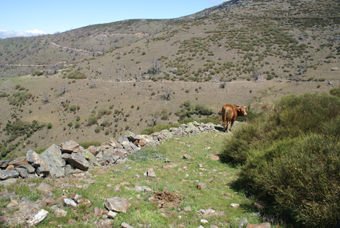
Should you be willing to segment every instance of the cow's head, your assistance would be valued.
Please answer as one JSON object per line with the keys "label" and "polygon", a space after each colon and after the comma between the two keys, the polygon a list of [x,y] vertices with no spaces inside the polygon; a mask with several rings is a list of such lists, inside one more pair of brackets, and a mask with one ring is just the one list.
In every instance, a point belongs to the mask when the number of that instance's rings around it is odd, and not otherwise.
{"label": "cow's head", "polygon": [[247,107],[245,106],[240,106],[237,108],[238,116],[245,116],[248,114],[246,113]]}

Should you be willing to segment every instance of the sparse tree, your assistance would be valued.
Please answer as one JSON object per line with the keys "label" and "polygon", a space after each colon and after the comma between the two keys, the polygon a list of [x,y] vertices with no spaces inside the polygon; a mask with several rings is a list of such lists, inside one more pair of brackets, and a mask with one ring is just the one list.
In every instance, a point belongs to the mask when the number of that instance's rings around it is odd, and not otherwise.
{"label": "sparse tree", "polygon": [[151,123],[151,124],[149,125],[154,126],[156,125],[158,120],[161,115],[160,112],[157,111],[157,112],[150,114],[150,119],[149,119]]}
{"label": "sparse tree", "polygon": [[43,103],[46,103],[44,104],[49,103],[49,92],[47,91],[48,92],[43,92],[42,96],[43,100]]}
{"label": "sparse tree", "polygon": [[251,75],[251,79],[252,77],[256,82],[259,78],[259,76],[260,74],[256,68],[254,66],[253,70],[253,74]]}
{"label": "sparse tree", "polygon": [[163,89],[164,93],[163,98],[166,100],[170,100],[170,97],[172,93],[172,89],[168,86],[165,86]]}
{"label": "sparse tree", "polygon": [[157,58],[153,58],[151,64],[151,70],[150,68],[149,73],[153,74],[157,74],[158,73],[161,66],[161,62],[157,60],[159,59]]}

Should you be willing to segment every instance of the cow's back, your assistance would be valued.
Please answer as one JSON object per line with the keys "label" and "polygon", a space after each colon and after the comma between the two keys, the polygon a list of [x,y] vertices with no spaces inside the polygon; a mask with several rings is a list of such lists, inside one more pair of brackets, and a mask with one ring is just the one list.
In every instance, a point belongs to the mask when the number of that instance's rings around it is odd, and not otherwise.
{"label": "cow's back", "polygon": [[235,107],[233,105],[229,104],[225,104],[222,108],[222,121],[231,121],[234,117],[235,119],[235,110],[234,112]]}

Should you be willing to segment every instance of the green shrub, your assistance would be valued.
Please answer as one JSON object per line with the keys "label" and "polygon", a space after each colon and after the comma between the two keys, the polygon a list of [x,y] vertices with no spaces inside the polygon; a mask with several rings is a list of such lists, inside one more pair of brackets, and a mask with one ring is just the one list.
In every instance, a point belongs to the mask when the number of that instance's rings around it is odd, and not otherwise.
{"label": "green shrub", "polygon": [[330,90],[330,94],[334,96],[340,97],[340,85],[338,88],[334,88]]}
{"label": "green shrub", "polygon": [[104,109],[100,109],[99,111],[98,109],[97,118],[97,119],[101,119],[103,117],[101,116],[108,115],[112,114],[112,111],[110,110]]}
{"label": "green shrub", "polygon": [[25,91],[26,92],[18,92],[14,93],[11,97],[8,97],[8,101],[10,105],[19,106],[24,105],[25,101],[31,98],[32,96],[32,94]]}
{"label": "green shrub", "polygon": [[339,127],[340,121],[340,98],[325,94],[305,94],[299,97],[292,95],[284,97],[271,109],[251,120],[250,123],[234,131],[233,136],[227,139],[220,154],[221,161],[242,164],[242,169],[238,183],[241,187],[255,194],[257,198],[265,201],[266,207],[264,212],[277,215],[295,227],[333,227],[340,215],[340,206],[336,203],[340,193],[340,178],[339,174],[340,164],[340,131]]}
{"label": "green shrub", "polygon": [[97,124],[97,117],[95,116],[91,116],[88,118],[88,122],[87,125],[90,126],[96,124]]}
{"label": "green shrub", "polygon": [[83,73],[82,73],[79,71],[75,71],[73,72],[69,74],[68,74],[67,78],[72,79],[85,79],[88,77]]}
{"label": "green shrub", "polygon": [[47,128],[50,129],[52,128],[52,123],[49,122],[47,125]]}
{"label": "green shrub", "polygon": [[37,70],[31,73],[32,76],[40,76],[45,73],[42,71]]}
{"label": "green shrub", "polygon": [[278,213],[297,227],[332,227],[336,224],[340,214],[340,205],[337,203],[340,192],[340,180],[339,176],[340,162],[340,144],[337,138],[313,133],[313,134],[292,139],[286,139],[276,143],[267,149],[262,151],[252,151],[248,163],[242,169],[240,180],[247,184],[247,189],[253,192],[260,198],[267,200],[269,213]]}
{"label": "green shrub", "polygon": [[95,133],[99,133],[101,129],[100,125],[99,127],[98,125],[95,129]]}

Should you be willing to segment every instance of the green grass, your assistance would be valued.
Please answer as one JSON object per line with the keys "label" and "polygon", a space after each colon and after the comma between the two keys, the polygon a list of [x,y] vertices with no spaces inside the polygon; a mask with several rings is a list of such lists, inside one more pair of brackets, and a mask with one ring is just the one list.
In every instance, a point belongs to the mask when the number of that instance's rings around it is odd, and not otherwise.
{"label": "green grass", "polygon": [[[47,206],[45,209],[50,211],[49,217],[36,227],[54,227],[59,224],[68,227],[78,227],[83,225],[85,216],[89,227],[95,227],[94,207],[104,208],[103,204],[104,199],[116,196],[126,198],[131,205],[126,214],[120,213],[113,221],[113,226],[118,228],[123,221],[137,228],[139,224],[150,225],[154,227],[177,227],[181,226],[188,227],[197,227],[201,225],[200,220],[204,217],[196,211],[210,208],[223,213],[218,216],[208,217],[209,225],[216,225],[220,227],[222,222],[225,227],[235,227],[239,218],[246,217],[250,223],[262,223],[253,213],[257,212],[253,207],[254,199],[245,197],[242,191],[236,192],[231,187],[238,175],[239,169],[208,158],[207,155],[218,153],[227,134],[215,132],[174,139],[167,141],[156,147],[146,148],[130,156],[130,161],[124,164],[115,165],[108,169],[95,169],[90,171],[92,175],[85,177],[95,180],[95,184],[89,184],[81,178],[65,178],[62,183],[68,183],[65,188],[54,182],[53,198],[58,198],[63,194],[75,193],[81,195],[91,201],[92,206],[88,208],[81,206],[76,209],[65,208],[69,212],[65,218],[56,218]],[[148,186],[154,191],[162,191],[166,189],[173,193],[177,191],[182,202],[173,208],[166,207],[161,209],[147,199],[151,198],[152,192],[137,192],[131,189],[137,185],[142,186]],[[40,197],[34,189],[30,194],[25,184],[19,188],[11,187],[7,191],[14,191],[20,197],[25,196],[35,201]],[[153,168],[157,176],[153,178],[142,175],[150,168]],[[209,189],[197,190],[198,181],[206,184]],[[74,185],[75,183],[82,184],[88,184],[88,188],[77,189]],[[121,190],[117,192],[113,191],[113,186],[122,184]],[[183,154],[189,154],[194,160],[183,160]],[[239,203],[240,207],[236,209],[231,208],[230,203]],[[187,206],[191,206],[192,212],[186,212],[182,210]],[[172,161],[169,163],[165,163],[166,158]],[[208,182],[209,178],[213,178],[212,183]],[[8,202],[2,202],[2,208]],[[175,165],[171,168],[165,166]],[[28,183],[36,181],[32,179]],[[203,165],[201,170],[199,164]]]}

